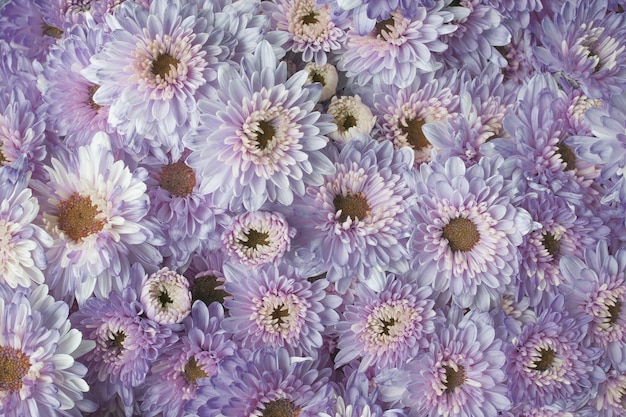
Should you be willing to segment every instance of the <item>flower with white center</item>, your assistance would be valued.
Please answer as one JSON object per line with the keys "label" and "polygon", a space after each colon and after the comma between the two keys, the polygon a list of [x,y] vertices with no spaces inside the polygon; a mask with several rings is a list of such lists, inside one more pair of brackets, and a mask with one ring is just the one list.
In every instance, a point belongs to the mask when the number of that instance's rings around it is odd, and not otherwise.
{"label": "flower with white center", "polygon": [[182,322],[184,318],[188,316],[191,310],[191,293],[189,289],[189,282],[187,278],[167,268],[163,268],[158,271],[146,277],[141,287],[140,300],[144,308],[146,316],[151,319],[162,325],[173,324],[178,324]]}
{"label": "flower with white center", "polygon": [[275,212],[256,211],[241,214],[234,217],[231,224],[225,230],[222,237],[223,247],[232,259],[250,267],[257,267],[269,263],[277,262],[290,249],[290,243],[296,232],[294,228],[290,227],[282,214]]}
{"label": "flower with white center", "polygon": [[321,66],[327,63],[329,53],[338,52],[341,48],[345,39],[346,20],[333,19],[332,11],[329,5],[316,6],[316,0],[275,0],[277,1],[261,3],[264,11],[270,18],[272,29],[277,32],[286,32],[289,37],[288,41],[282,46],[286,49],[296,53],[302,53],[302,62],[312,62]]}
{"label": "flower with white center", "polygon": [[322,93],[321,91],[320,101],[326,101],[336,94],[338,82],[338,74],[335,66],[327,63],[327,64],[320,66],[310,62],[305,65],[304,70],[308,73],[307,84],[316,83],[320,83],[322,87]]}
{"label": "flower with white center", "polygon": [[376,120],[368,106],[363,103],[358,95],[353,96],[333,97],[327,111],[333,118],[333,122],[337,128],[335,131],[329,133],[328,136],[335,141],[341,143],[346,143],[356,136],[363,134],[369,135],[374,127]]}

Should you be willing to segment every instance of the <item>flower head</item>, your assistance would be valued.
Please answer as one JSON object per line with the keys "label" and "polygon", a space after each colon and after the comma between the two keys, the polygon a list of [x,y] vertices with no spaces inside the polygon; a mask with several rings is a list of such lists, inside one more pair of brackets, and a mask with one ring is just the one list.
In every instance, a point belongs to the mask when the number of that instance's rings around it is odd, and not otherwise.
{"label": "flower head", "polygon": [[358,95],[353,96],[333,97],[329,105],[327,112],[333,116],[333,122],[336,126],[336,130],[327,134],[330,138],[339,143],[346,143],[356,136],[361,135],[369,135],[373,129],[376,119],[373,115],[369,107],[363,103]]}
{"label": "flower head", "polygon": [[71,328],[67,318],[69,309],[66,304],[48,295],[47,285],[41,285],[31,290],[23,287],[13,290],[0,282],[0,313],[3,318],[0,324],[0,414],[7,417],[31,416],[34,410],[37,415],[79,417],[81,413],[94,411],[94,404],[82,398],[89,387],[83,378],[87,371],[86,366],[74,360],[93,348],[93,343],[82,339],[81,332]]}
{"label": "flower head", "polygon": [[304,88],[308,72],[300,71],[288,79],[286,63],[279,64],[271,47],[266,41],[258,46],[253,60],[245,60],[240,73],[224,69],[220,76],[223,83],[217,93],[219,100],[203,101],[199,104],[202,111],[200,127],[186,138],[186,145],[193,151],[188,160],[189,165],[199,170],[207,179],[203,192],[212,193],[216,205],[238,211],[243,207],[250,211],[258,210],[266,201],[288,205],[292,203],[294,195],[303,195],[305,185],[319,185],[323,175],[332,172],[332,164],[320,151],[329,141],[324,135],[333,129],[331,124],[313,109],[319,96],[319,89],[312,86]]}
{"label": "flower head", "polygon": [[147,317],[162,325],[168,325],[180,323],[188,316],[191,310],[191,295],[187,278],[167,268],[163,268],[158,271],[150,275],[146,275],[141,286],[140,299]]}

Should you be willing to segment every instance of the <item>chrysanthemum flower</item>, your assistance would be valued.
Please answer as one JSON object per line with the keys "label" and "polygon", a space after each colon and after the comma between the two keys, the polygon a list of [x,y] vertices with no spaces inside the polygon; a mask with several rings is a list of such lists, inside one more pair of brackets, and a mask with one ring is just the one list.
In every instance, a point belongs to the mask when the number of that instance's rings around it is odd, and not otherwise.
{"label": "chrysanthemum flower", "polygon": [[307,84],[320,83],[322,87],[320,99],[321,102],[328,100],[336,94],[338,82],[338,74],[334,65],[327,64],[320,66],[310,62],[305,65],[304,70],[308,73]]}
{"label": "chrysanthemum flower", "polygon": [[410,273],[423,285],[431,285],[436,291],[449,292],[454,302],[462,307],[476,307],[486,312],[516,273],[518,266],[517,248],[522,242],[522,236],[530,231],[531,222],[529,213],[512,205],[513,189],[510,181],[504,179],[499,170],[504,162],[502,158],[482,158],[476,165],[466,168],[461,159],[454,156],[443,164],[433,162],[429,165],[421,164],[416,180],[417,202],[412,209],[416,224],[409,243],[412,255],[412,267]]}
{"label": "chrysanthemum flower", "polygon": [[616,94],[620,94],[626,90],[626,19],[622,13],[607,13],[607,1],[603,0],[591,2],[564,2],[560,11],[554,17],[541,20],[541,28],[536,35],[542,42],[535,50],[535,57],[553,73],[561,73],[567,77],[574,86],[580,87],[587,96],[593,98],[606,98]]}
{"label": "chrysanthemum flower", "polygon": [[[410,0],[318,0],[319,3],[326,4],[331,4],[338,14],[342,14],[348,11],[348,16],[352,18],[354,27],[358,34],[365,35],[371,31],[379,20],[388,19],[393,11],[399,10],[408,16],[413,17],[417,12],[418,7],[423,3]],[[433,2],[432,1],[424,2],[429,5]]]}
{"label": "chrysanthemum flower", "polygon": [[81,417],[82,413],[94,411],[94,404],[84,399],[84,395],[90,388],[83,378],[87,371],[84,365],[74,360],[93,348],[93,343],[82,339],[81,332],[71,328],[68,319],[68,306],[48,295],[47,285],[41,285],[32,290],[23,287],[13,291],[0,282],[0,313],[2,317],[0,324],[0,414],[5,417],[48,416]]}
{"label": "chrysanthemum flower", "polygon": [[145,181],[150,202],[148,217],[155,219],[166,239],[166,243],[160,250],[166,260],[167,265],[173,268],[186,267],[193,253],[204,244],[215,246],[219,245],[221,226],[228,221],[228,217],[223,210],[212,206],[211,195],[201,193],[203,177],[185,162],[190,151],[185,150],[181,155],[174,153],[159,157],[151,155],[142,160],[140,166],[148,170],[148,177]]}
{"label": "chrysanthemum flower", "polygon": [[27,170],[33,174],[33,179],[43,177],[43,161],[46,156],[45,136],[44,132],[45,126],[44,120],[36,115],[36,110],[30,100],[19,89],[12,89],[8,90],[0,89],[0,167],[13,165],[20,157],[25,156],[28,164]]}
{"label": "chrysanthemum flower", "polygon": [[0,61],[0,91],[10,91],[14,89],[21,92],[32,104],[36,108],[41,104],[41,94],[37,87],[38,78],[42,70],[42,66],[39,62],[27,58],[22,51],[5,40],[0,38],[0,53],[3,57]]}
{"label": "chrysanthemum flower", "polygon": [[324,135],[334,129],[333,125],[313,109],[319,97],[320,88],[305,87],[308,73],[302,70],[288,79],[286,63],[278,63],[272,48],[266,41],[258,46],[253,60],[244,60],[240,74],[224,69],[220,74],[221,85],[217,92],[218,100],[202,100],[199,105],[202,113],[200,126],[196,131],[185,138],[185,144],[193,151],[187,161],[190,166],[199,170],[206,179],[203,192],[212,193],[216,205],[238,211],[243,207],[249,211],[258,210],[267,201],[290,205],[295,195],[303,195],[305,185],[320,185],[324,174],[332,173],[332,164],[321,151],[329,141]]}
{"label": "chrysanthemum flower", "polygon": [[[7,167],[0,168],[0,285],[6,285],[12,289],[18,286],[29,287],[33,284],[43,284],[44,278],[43,271],[47,265],[44,248],[52,244],[52,240],[48,234],[33,222],[38,214],[39,206],[37,199],[33,197],[32,192],[27,186],[29,175],[19,170]],[[21,158],[23,163],[25,158]]]}
{"label": "chrysanthemum flower", "polygon": [[374,136],[378,138],[391,141],[396,149],[407,147],[413,150],[415,166],[430,161],[432,151],[436,148],[428,141],[422,128],[426,123],[435,122],[444,122],[455,115],[459,110],[459,96],[454,92],[456,81],[454,73],[446,73],[436,77],[432,75],[417,78],[405,88],[390,86],[374,91],[369,100],[364,94],[365,103],[372,101],[371,106],[377,119],[377,123]]}
{"label": "chrysanthemum flower", "polygon": [[327,294],[324,290],[329,283],[323,278],[312,283],[295,275],[291,268],[285,265],[277,266],[272,265],[261,269],[248,269],[242,266],[234,266],[227,264],[224,268],[224,274],[226,279],[225,290],[232,295],[232,299],[226,300],[225,305],[230,315],[223,321],[223,328],[232,334],[232,338],[245,348],[254,349],[267,346],[273,348],[284,347],[292,354],[305,354],[312,355],[322,344],[322,335],[328,326],[332,326],[338,321],[339,315],[333,310],[342,302],[338,296]]}
{"label": "chrysanthemum flower", "polygon": [[249,267],[257,267],[262,265],[279,261],[289,249],[296,230],[288,224],[284,216],[277,212],[261,211],[245,212],[234,217],[231,224],[227,227],[222,236],[222,242],[224,250],[234,261],[239,262]]}
{"label": "chrysanthemum flower", "polygon": [[427,348],[429,337],[435,330],[435,319],[434,302],[430,297],[432,290],[428,287],[419,287],[414,283],[409,283],[401,276],[397,277],[391,274],[387,276],[387,281],[381,292],[375,292],[364,283],[357,284],[354,293],[354,300],[347,304],[340,320],[335,327],[338,334],[338,353],[335,358],[334,365],[338,367],[360,357],[360,369],[364,371],[372,367],[377,371],[398,367],[415,356],[421,350]]}
{"label": "chrysanthemum flower", "polygon": [[533,230],[524,237],[524,241],[520,246],[520,283],[525,295],[530,296],[534,305],[543,297],[553,298],[556,294],[557,288],[563,281],[562,273],[559,263],[564,256],[573,256],[581,259],[586,248],[594,248],[598,242],[609,234],[609,230],[598,217],[595,217],[591,211],[585,208],[575,207],[566,200],[548,192],[527,194],[518,205],[528,211],[534,223]]}
{"label": "chrysanthemum flower", "polygon": [[626,201],[626,136],[622,133],[626,127],[626,98],[622,95],[615,95],[607,102],[605,108],[591,108],[586,111],[585,118],[592,134],[588,136],[573,136],[565,142],[573,148],[578,157],[593,164],[601,164],[602,168],[601,176],[606,180],[616,179],[614,185],[606,191],[603,201],[607,203]]}
{"label": "chrysanthemum flower", "polygon": [[326,176],[322,187],[309,187],[306,196],[294,204],[293,217],[288,220],[299,232],[294,241],[294,248],[308,248],[314,255],[313,262],[325,265],[328,280],[336,283],[340,292],[345,292],[353,278],[364,281],[374,288],[379,289],[383,286],[386,271],[401,273],[408,269],[406,245],[411,222],[409,207],[415,199],[404,178],[413,163],[412,153],[406,149],[394,150],[390,142],[376,142],[368,136],[352,139],[341,151],[335,164],[336,174]]}
{"label": "chrysanthemum flower", "polygon": [[614,367],[621,371],[626,371],[626,249],[619,250],[615,255],[610,255],[606,241],[601,241],[596,248],[590,248],[584,252],[584,261],[577,257],[562,257],[561,264],[564,282],[560,289],[566,296],[566,304],[574,311],[583,311],[591,320],[588,336],[593,346],[601,347],[604,351],[605,356]]}
{"label": "chrysanthemum flower", "polygon": [[92,98],[96,104],[109,107],[109,123],[128,138],[130,151],[138,158],[142,157],[149,148],[163,148],[165,152],[181,146],[180,139],[186,130],[194,125],[198,116],[196,102],[199,94],[207,92],[208,82],[215,80],[218,61],[227,51],[218,44],[223,34],[207,24],[206,19],[197,19],[193,14],[195,8],[180,1],[154,0],[148,10],[133,1],[124,2],[106,22],[114,29],[111,33],[112,40],[104,44],[101,50],[90,58],[91,63],[81,72],[90,82],[100,86]]}
{"label": "chrysanthemum flower", "polygon": [[587,394],[596,390],[599,382],[604,378],[604,374],[597,364],[602,349],[589,347],[584,341],[588,328],[589,319],[579,314],[569,315],[563,309],[563,296],[557,296],[549,307],[540,314],[536,322],[526,325],[518,335],[504,348],[507,359],[506,368],[510,398],[516,403],[527,403],[534,406],[549,405],[560,400],[573,404],[586,399]]}
{"label": "chrysanthemum flower", "polygon": [[127,417],[132,415],[134,396],[134,388],[143,384],[152,362],[158,357],[159,350],[173,341],[171,330],[143,316],[144,311],[133,288],[127,287],[121,294],[113,290],[106,299],[91,297],[70,318],[73,326],[82,333],[84,338],[95,342],[95,349],[80,358],[89,368],[86,378],[91,388],[91,397],[102,407],[107,407],[119,395],[125,407],[125,413]]}
{"label": "chrysanthemum flower", "polygon": [[142,181],[146,178],[146,171],[139,169],[132,173],[122,160],[114,161],[107,134],[98,133],[89,146],[80,147],[74,155],[60,150],[51,161],[51,166],[46,168],[51,180],[45,183],[37,180],[34,184],[39,194],[44,225],[54,240],[52,247],[47,251],[49,266],[46,278],[57,298],[76,298],[80,305],[95,291],[96,295],[104,298],[114,288],[121,291],[124,287],[117,277],[129,268],[130,263],[140,261],[148,265],[158,265],[162,259],[154,244],[161,243],[154,235],[154,227],[143,220],[148,210],[149,199],[145,194],[146,186]]}
{"label": "chrysanthemum flower", "polygon": [[291,357],[285,348],[272,349],[264,348],[252,352],[241,350],[234,356],[226,358],[220,363],[217,376],[199,381],[198,395],[191,405],[187,407],[188,412],[197,410],[198,417],[239,416],[259,416],[311,417],[318,416],[321,411],[326,411],[330,401],[331,386],[328,382],[330,369],[317,370],[312,358]]}
{"label": "chrysanthemum flower", "polygon": [[185,405],[196,396],[198,381],[203,378],[209,378],[217,374],[219,362],[224,358],[235,353],[236,345],[221,328],[221,324],[224,317],[223,307],[217,303],[208,306],[201,302],[196,302],[192,308],[191,315],[185,319],[183,335],[177,342],[166,347],[152,367],[145,381],[146,390],[142,397],[142,410],[145,417],[161,416],[166,417],[183,417]]}
{"label": "chrysanthemum flower", "polygon": [[169,325],[181,323],[191,312],[191,294],[189,290],[189,283],[186,277],[166,268],[163,268],[152,274],[146,275],[141,285],[140,301],[148,318],[162,325]]}
{"label": "chrysanthemum flower", "polygon": [[435,333],[429,345],[428,351],[418,356],[404,365],[400,370],[392,370],[381,374],[376,380],[381,384],[381,398],[385,401],[396,401],[404,407],[409,407],[411,416],[429,415],[447,417],[496,417],[500,411],[507,410],[511,404],[506,394],[505,374],[502,368],[505,361],[505,356],[501,349],[501,341],[490,324],[486,313],[470,314],[456,326],[451,324]]}
{"label": "chrysanthemum flower", "polygon": [[434,7],[429,8],[419,5],[414,17],[405,16],[400,10],[393,11],[388,18],[378,20],[374,28],[368,34],[360,35],[353,29],[348,31],[345,46],[345,52],[341,55],[338,65],[339,70],[346,71],[347,77],[353,78],[355,83],[362,86],[371,83],[376,86],[393,85],[403,88],[411,84],[418,74],[434,72],[440,65],[433,55],[445,50],[447,46],[438,38],[454,31],[456,27],[448,23],[453,19],[452,13],[441,10],[444,2],[437,2]]}
{"label": "chrysanthemum flower", "polygon": [[302,53],[302,62],[312,62],[321,66],[327,63],[329,54],[340,50],[345,39],[345,31],[348,20],[333,19],[333,13],[329,5],[317,5],[315,0],[278,0],[274,2],[262,2],[263,13],[270,17],[271,30],[281,32],[287,32],[289,39],[282,47],[295,53]]}
{"label": "chrysanthemum flower", "polygon": [[110,34],[106,33],[103,25],[96,26],[90,25],[75,25],[51,50],[47,58],[46,65],[39,82],[45,105],[43,109],[46,119],[48,129],[63,137],[66,145],[73,147],[77,147],[89,144],[95,133],[99,131],[106,131],[111,138],[113,147],[117,150],[123,147],[122,139],[108,123],[109,108],[95,103],[93,96],[100,86],[89,81],[81,74],[81,70],[90,64],[90,59],[110,38]]}
{"label": "chrysanthemum flower", "polygon": [[328,107],[327,111],[333,118],[333,122],[336,126],[336,130],[328,133],[328,136],[336,142],[344,144],[359,135],[369,135],[373,129],[376,119],[373,115],[369,107],[362,102],[359,95],[350,96],[333,97]]}
{"label": "chrysanthemum flower", "polygon": [[608,417],[620,417],[626,414],[626,373],[616,371],[612,369],[607,373],[607,379],[599,384],[597,395],[591,398],[588,406],[582,409],[580,413],[581,417],[593,417],[597,416]]}

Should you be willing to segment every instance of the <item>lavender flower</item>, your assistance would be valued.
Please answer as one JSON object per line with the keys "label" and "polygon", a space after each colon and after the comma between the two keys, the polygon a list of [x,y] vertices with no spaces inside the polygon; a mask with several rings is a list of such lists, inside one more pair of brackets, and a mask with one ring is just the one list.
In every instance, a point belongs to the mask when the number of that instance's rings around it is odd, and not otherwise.
{"label": "lavender flower", "polygon": [[332,164],[320,151],[327,143],[328,139],[322,135],[332,131],[332,125],[312,109],[319,96],[319,88],[304,88],[308,74],[303,70],[288,79],[286,63],[277,64],[276,56],[268,43],[264,42],[259,45],[252,60],[244,60],[240,74],[224,69],[220,74],[221,85],[218,91],[218,100],[202,101],[200,107],[202,114],[200,128],[185,138],[186,145],[193,151],[187,162],[193,168],[197,168],[207,180],[202,192],[213,193],[215,205],[237,211],[243,207],[251,212],[257,210],[267,201],[288,205],[292,203],[294,194],[303,195],[305,185],[320,185],[324,174],[332,173]]}
{"label": "lavender flower", "polygon": [[461,159],[453,156],[443,164],[435,163],[421,165],[416,177],[417,204],[411,208],[417,224],[408,243],[412,253],[412,266],[410,274],[422,285],[430,285],[437,291],[449,292],[453,302],[462,307],[476,307],[487,312],[518,270],[517,248],[522,242],[522,237],[529,232],[531,224],[529,213],[513,205],[513,184],[503,178],[499,171],[505,162],[500,158],[488,159],[483,157],[476,165],[466,168]]}
{"label": "lavender flower", "polygon": [[414,283],[408,283],[404,277],[389,275],[381,292],[375,292],[364,283],[358,283],[354,291],[354,300],[345,306],[345,310],[336,326],[338,337],[337,347],[339,351],[334,360],[335,366],[339,367],[357,358],[361,359],[359,369],[365,371],[371,367],[376,371],[397,367],[414,357],[428,346],[428,341],[435,329],[435,320],[434,301],[430,299],[431,291],[429,287],[419,287]]}
{"label": "lavender flower", "polygon": [[109,406],[119,395],[124,406],[124,414],[128,417],[132,415],[134,396],[134,388],[143,384],[151,364],[158,356],[159,350],[174,341],[170,329],[142,316],[144,311],[132,287],[127,287],[121,294],[113,290],[106,299],[91,297],[70,318],[73,326],[82,333],[86,340],[95,341],[95,349],[84,355],[82,359],[89,369],[86,379],[92,389],[92,396],[101,408]]}
{"label": "lavender flower", "polygon": [[189,290],[189,282],[185,277],[167,268],[163,268],[158,271],[150,275],[146,275],[141,286],[140,301],[145,311],[145,316],[161,325],[170,325],[181,323],[185,317],[187,317],[191,311],[191,294]]}
{"label": "lavender flower", "polygon": [[609,254],[606,241],[600,241],[595,248],[590,248],[584,252],[584,261],[576,257],[570,256],[561,258],[561,266],[564,282],[560,290],[567,295],[566,304],[573,311],[581,311],[590,318],[588,337],[592,345],[602,348],[605,352],[604,356],[617,370],[626,371],[626,308],[626,249],[620,250],[614,255]]}
{"label": "lavender flower", "polygon": [[261,347],[284,348],[292,354],[302,354],[313,355],[315,350],[322,346],[322,334],[328,326],[333,326],[338,320],[338,315],[334,310],[342,301],[337,295],[328,295],[324,290],[329,283],[323,278],[312,283],[295,275],[291,269],[285,266],[270,266],[261,269],[249,270],[239,266],[231,266],[227,264],[223,270],[226,279],[225,290],[232,295],[232,299],[225,300],[225,305],[230,315],[223,321],[223,328],[232,334],[232,338],[245,348],[255,349]]}
{"label": "lavender flower", "polygon": [[207,307],[203,302],[196,302],[192,308],[191,315],[185,319],[183,336],[176,342],[166,347],[151,368],[145,382],[146,390],[142,397],[141,405],[144,417],[152,417],[160,415],[164,417],[183,417],[186,404],[196,397],[199,380],[212,377],[217,374],[219,363],[225,358],[234,354],[236,350],[236,345],[220,327],[224,317],[223,307],[219,304],[215,303]]}
{"label": "lavender flower", "polygon": [[301,249],[308,249],[313,255],[313,263],[322,263],[327,270],[326,276],[330,282],[336,282],[340,292],[345,292],[353,277],[367,281],[372,288],[382,289],[386,271],[403,272],[407,269],[406,240],[411,222],[409,208],[414,198],[403,176],[412,165],[412,153],[407,150],[394,150],[390,142],[376,142],[369,137],[363,136],[348,143],[341,151],[335,164],[336,173],[325,177],[322,187],[310,187],[305,197],[295,202],[291,222],[299,232],[294,245]]}
{"label": "lavender flower", "polygon": [[93,342],[82,340],[81,332],[71,328],[67,319],[69,309],[66,304],[48,295],[48,289],[45,284],[32,289],[20,287],[14,291],[8,288],[4,283],[0,283],[0,313],[2,317],[0,324],[0,414],[7,417],[18,417],[35,415],[48,416],[80,417],[83,412],[94,411],[96,405],[84,398],[84,393],[91,389],[83,379],[88,369],[75,360],[93,348]]}
{"label": "lavender flower", "polygon": [[128,271],[131,262],[140,261],[148,265],[157,265],[162,258],[154,246],[160,242],[154,237],[154,228],[143,220],[148,210],[149,199],[145,194],[145,170],[139,170],[132,173],[123,161],[115,161],[107,134],[101,133],[95,135],[90,145],[78,148],[77,153],[70,155],[64,151],[58,152],[46,169],[51,179],[47,182],[36,181],[34,185],[41,198],[41,211],[44,225],[54,241],[47,253],[50,264],[47,273],[47,280],[57,298],[75,297],[81,305],[95,290],[96,296],[105,297],[114,288],[120,291],[125,287],[117,277],[124,275],[122,271]]}
{"label": "lavender flower", "polygon": [[505,356],[501,349],[501,341],[490,324],[486,313],[473,314],[469,313],[457,326],[449,325],[436,333],[429,345],[428,351],[408,362],[399,370],[391,370],[383,373],[376,379],[381,385],[381,398],[385,401],[398,401],[400,405],[410,408],[409,416],[430,415],[468,417],[496,417],[500,411],[507,410],[511,405],[506,393],[505,373],[502,369],[505,361]]}
{"label": "lavender flower", "polygon": [[290,357],[287,350],[280,348],[275,350],[266,348],[250,352],[241,349],[236,356],[225,358],[220,364],[217,377],[200,381],[197,398],[187,410],[194,410],[194,405],[198,406],[197,416],[201,417],[236,416],[248,416],[281,415],[293,417],[315,417],[322,411],[326,411],[330,401],[331,388],[328,382],[330,369],[317,370],[312,358]]}
{"label": "lavender flower", "polygon": [[257,267],[265,264],[278,262],[289,249],[291,240],[296,233],[295,229],[289,226],[284,216],[277,212],[256,211],[243,213],[234,217],[231,224],[225,230],[222,237],[223,247],[232,259],[250,267]]}

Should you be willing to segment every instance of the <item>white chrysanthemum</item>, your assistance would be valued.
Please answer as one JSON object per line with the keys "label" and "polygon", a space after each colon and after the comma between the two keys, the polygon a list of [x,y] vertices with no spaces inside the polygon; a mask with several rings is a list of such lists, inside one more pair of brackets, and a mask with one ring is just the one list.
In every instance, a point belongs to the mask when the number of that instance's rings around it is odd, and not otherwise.
{"label": "white chrysanthemum", "polygon": [[369,107],[362,102],[360,96],[357,95],[353,96],[333,97],[328,109],[328,114],[333,115],[333,121],[338,129],[329,133],[328,136],[335,141],[342,143],[346,143],[356,136],[362,134],[370,134],[374,126],[376,119],[373,115]]}
{"label": "white chrysanthemum", "polygon": [[167,268],[163,268],[157,272],[146,277],[141,289],[140,300],[144,307],[146,316],[160,324],[164,325],[181,323],[185,317],[187,317],[191,311],[191,293],[189,289],[189,282],[187,278]]}
{"label": "white chrysanthemum", "polygon": [[335,65],[327,64],[319,66],[314,63],[306,63],[304,70],[308,72],[307,85],[316,82],[321,84],[322,88],[320,99],[320,101],[325,101],[335,95],[338,83],[338,75]]}

